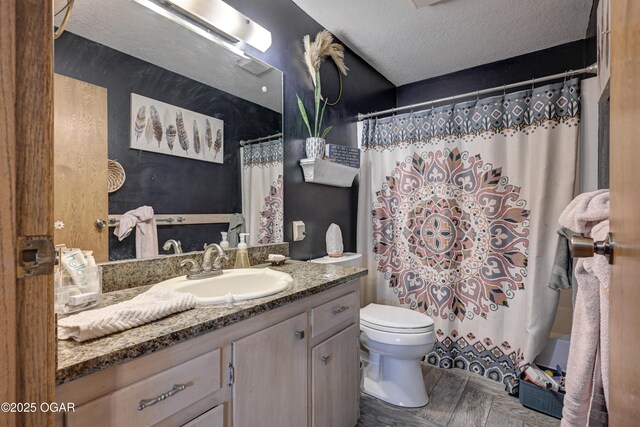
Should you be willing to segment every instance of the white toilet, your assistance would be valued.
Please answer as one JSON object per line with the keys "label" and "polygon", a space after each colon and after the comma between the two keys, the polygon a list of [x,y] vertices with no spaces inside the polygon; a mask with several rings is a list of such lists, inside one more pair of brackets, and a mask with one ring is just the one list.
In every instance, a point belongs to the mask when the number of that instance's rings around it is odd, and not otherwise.
{"label": "white toilet", "polygon": [[370,304],[360,310],[360,341],[369,353],[361,356],[363,368],[362,391],[370,395],[392,404],[405,407],[420,407],[429,403],[421,368],[421,359],[431,351],[435,342],[434,323],[428,316],[406,308],[374,304]]}
{"label": "white toilet", "polygon": [[[421,359],[431,351],[435,342],[434,321],[424,314],[406,308],[374,304],[370,304],[360,310],[360,340],[366,351],[360,352],[363,368],[361,387],[363,392],[392,404],[405,407],[422,407],[429,402],[421,369]],[[363,255],[356,253],[345,253],[343,257],[335,258],[327,256],[311,260],[311,262],[351,266],[361,266]]]}

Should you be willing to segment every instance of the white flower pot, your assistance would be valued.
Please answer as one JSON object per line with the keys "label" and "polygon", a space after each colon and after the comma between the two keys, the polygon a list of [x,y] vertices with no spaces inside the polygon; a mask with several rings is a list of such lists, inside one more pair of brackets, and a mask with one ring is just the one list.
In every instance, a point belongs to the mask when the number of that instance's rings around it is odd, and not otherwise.
{"label": "white flower pot", "polygon": [[306,154],[308,159],[322,159],[325,155],[325,149],[326,143],[325,139],[316,137],[310,137],[306,139],[306,146],[305,144]]}

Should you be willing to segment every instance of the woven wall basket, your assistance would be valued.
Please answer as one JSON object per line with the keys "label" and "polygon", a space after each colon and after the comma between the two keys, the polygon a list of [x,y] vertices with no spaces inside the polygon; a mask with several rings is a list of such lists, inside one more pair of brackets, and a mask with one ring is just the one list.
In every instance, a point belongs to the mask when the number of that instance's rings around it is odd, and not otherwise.
{"label": "woven wall basket", "polygon": [[122,166],[116,161],[112,160],[108,160],[108,193],[112,193],[116,191],[121,188],[124,183],[126,179],[126,175],[124,170]]}

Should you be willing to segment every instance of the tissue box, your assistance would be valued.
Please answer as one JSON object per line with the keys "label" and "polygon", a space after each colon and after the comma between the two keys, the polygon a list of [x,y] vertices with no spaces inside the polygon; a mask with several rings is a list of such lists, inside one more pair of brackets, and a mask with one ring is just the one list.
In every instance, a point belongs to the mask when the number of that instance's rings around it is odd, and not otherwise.
{"label": "tissue box", "polygon": [[54,284],[54,310],[56,314],[68,314],[77,312],[97,306],[102,301],[102,268],[98,266],[94,267],[87,267],[84,271],[84,276],[87,280],[87,286],[79,286],[74,283],[72,278],[66,271],[62,270],[55,273]]}
{"label": "tissue box", "polygon": [[326,156],[328,159],[347,166],[355,168],[360,168],[360,150],[357,148],[334,144],[326,144]]}

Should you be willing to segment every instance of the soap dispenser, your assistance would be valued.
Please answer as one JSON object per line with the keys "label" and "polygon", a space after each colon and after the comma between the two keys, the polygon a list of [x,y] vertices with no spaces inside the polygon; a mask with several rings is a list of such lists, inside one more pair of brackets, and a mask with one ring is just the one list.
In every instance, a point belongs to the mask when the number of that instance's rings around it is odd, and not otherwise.
{"label": "soap dispenser", "polygon": [[234,268],[249,268],[250,266],[246,241],[246,237],[250,235],[247,233],[239,233],[240,243],[238,244],[235,262]]}
{"label": "soap dispenser", "polygon": [[230,245],[228,241],[228,233],[226,232],[221,232],[222,240],[220,243],[220,247],[225,250],[229,248],[230,246]]}

